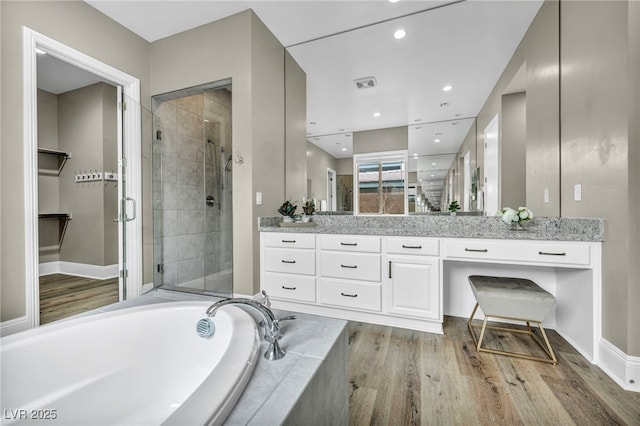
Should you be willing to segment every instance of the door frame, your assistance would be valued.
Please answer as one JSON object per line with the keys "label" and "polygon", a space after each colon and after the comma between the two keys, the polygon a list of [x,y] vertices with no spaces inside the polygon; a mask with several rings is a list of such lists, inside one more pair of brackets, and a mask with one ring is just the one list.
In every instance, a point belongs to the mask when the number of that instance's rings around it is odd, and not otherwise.
{"label": "door frame", "polygon": [[[485,214],[490,216],[495,214],[500,208],[501,199],[500,188],[501,173],[500,168],[500,138],[499,113],[493,118],[484,130],[484,183],[483,210]],[[489,183],[491,183],[495,193],[492,200],[495,200],[495,205],[491,206],[488,205],[488,192]],[[487,171],[490,166],[495,168],[495,174],[490,175],[495,177],[495,182],[489,182]],[[488,137],[492,146],[491,149],[494,154],[492,157],[487,155],[489,144],[487,141]],[[493,159],[493,163],[489,165],[489,159]],[[496,136],[489,138],[490,135]]]}
{"label": "door frame", "polygon": [[[134,105],[124,109],[122,116],[123,121],[118,143],[119,158],[126,158],[128,170],[127,178],[124,183],[126,192],[131,197],[141,201],[142,190],[141,167],[141,140],[140,80],[113,67],[27,27],[23,27],[23,131],[25,234],[25,282],[26,320],[25,329],[39,326],[39,261],[38,238],[38,218],[37,91],[37,48],[61,60],[99,76],[121,87],[124,94]],[[122,226],[127,226],[127,252],[126,259],[121,259],[122,247],[119,247],[119,265],[128,265],[126,293],[130,298],[141,294],[142,282],[142,220],[138,219],[129,223],[119,222],[119,242],[122,234]],[[137,205],[131,216],[141,218],[141,203]],[[120,299],[124,288],[120,288]]]}
{"label": "door frame", "polygon": [[332,169],[327,167],[327,207],[329,211],[337,211],[337,199],[336,195],[337,185],[336,183],[337,177],[336,171]]}

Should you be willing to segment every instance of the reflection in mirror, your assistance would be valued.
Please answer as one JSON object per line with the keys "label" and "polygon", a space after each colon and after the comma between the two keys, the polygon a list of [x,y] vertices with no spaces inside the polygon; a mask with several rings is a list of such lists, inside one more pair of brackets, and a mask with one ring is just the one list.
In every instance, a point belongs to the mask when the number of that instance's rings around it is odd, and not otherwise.
{"label": "reflection in mirror", "polygon": [[[484,172],[483,130],[496,112],[501,112],[501,101],[509,82],[526,60],[527,91],[537,89],[536,95],[526,97],[545,111],[543,123],[552,123],[557,112],[557,60],[557,9],[541,1],[519,2],[485,1],[481,2],[458,2],[297,44],[286,48],[307,73],[307,138],[310,143],[332,156],[336,162],[359,152],[353,150],[353,141],[362,132],[403,127],[409,131],[405,147],[388,146],[388,150],[409,149],[408,182],[415,190],[409,212],[445,210],[451,201],[457,201],[463,211],[482,211]],[[528,146],[543,143],[547,152],[557,140],[547,129],[556,127],[536,124],[527,127],[527,178],[537,177],[528,158],[530,152],[539,151],[537,147]],[[557,173],[550,171],[541,179],[527,179],[525,191],[520,183],[511,193],[540,192],[537,187],[541,185],[555,193]],[[443,123],[447,132],[459,132],[455,146],[450,146],[435,127]],[[400,41],[390,36],[399,25],[405,29],[407,36]],[[361,78],[372,80],[372,85],[357,86]],[[338,179],[346,179],[347,174],[338,169]],[[557,170],[557,161],[551,161],[549,169]],[[478,16],[491,17],[490,26]],[[376,143],[376,152],[385,148]],[[507,193],[508,202],[515,202]],[[502,186],[497,190],[501,198]]]}
{"label": "reflection in mirror", "polygon": [[355,191],[354,202],[356,214],[406,214],[408,201],[407,192],[407,174],[406,170],[407,156],[406,152],[385,152],[373,154],[354,155],[354,168],[357,172],[355,179]]}

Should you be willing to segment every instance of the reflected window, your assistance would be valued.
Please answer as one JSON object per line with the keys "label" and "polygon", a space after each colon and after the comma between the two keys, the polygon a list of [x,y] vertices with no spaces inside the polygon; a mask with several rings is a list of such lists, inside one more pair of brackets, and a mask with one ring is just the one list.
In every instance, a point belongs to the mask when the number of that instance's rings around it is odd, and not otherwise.
{"label": "reflected window", "polygon": [[355,201],[356,199],[355,214],[361,214],[382,215],[407,214],[407,154],[405,150],[401,152],[366,154],[354,156],[354,187],[356,191]]}

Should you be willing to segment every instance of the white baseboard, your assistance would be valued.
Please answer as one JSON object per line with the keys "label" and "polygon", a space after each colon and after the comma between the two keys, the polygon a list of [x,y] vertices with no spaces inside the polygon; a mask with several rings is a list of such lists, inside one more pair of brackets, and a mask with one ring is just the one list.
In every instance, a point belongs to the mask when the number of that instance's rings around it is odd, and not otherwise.
{"label": "white baseboard", "polygon": [[0,337],[7,336],[19,332],[24,331],[30,328],[30,324],[27,317],[23,316],[18,318],[6,321],[0,323]]}
{"label": "white baseboard", "polygon": [[598,364],[600,368],[625,390],[631,391],[640,392],[640,357],[629,356],[605,339],[601,339],[599,343],[599,360]]}
{"label": "white baseboard", "polygon": [[102,266],[70,262],[60,261],[55,261],[53,262],[41,263],[39,266],[39,274],[40,276],[58,273],[101,280],[118,277],[119,265],[117,264]]}

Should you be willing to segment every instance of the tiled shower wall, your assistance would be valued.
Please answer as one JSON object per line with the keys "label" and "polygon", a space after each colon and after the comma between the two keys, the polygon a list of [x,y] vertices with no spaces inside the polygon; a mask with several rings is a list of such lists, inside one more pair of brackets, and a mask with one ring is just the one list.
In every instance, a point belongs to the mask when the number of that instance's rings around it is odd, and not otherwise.
{"label": "tiled shower wall", "polygon": [[[231,176],[232,160],[228,162],[226,172],[224,167],[231,153],[231,92],[225,89],[217,89],[206,92],[163,101],[154,100],[153,198],[154,202],[154,240],[155,284],[182,286],[231,294],[232,241]],[[205,202],[207,196],[213,197],[213,205],[209,206]]]}

